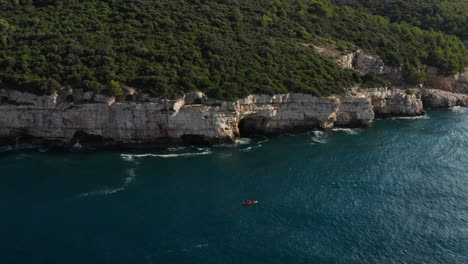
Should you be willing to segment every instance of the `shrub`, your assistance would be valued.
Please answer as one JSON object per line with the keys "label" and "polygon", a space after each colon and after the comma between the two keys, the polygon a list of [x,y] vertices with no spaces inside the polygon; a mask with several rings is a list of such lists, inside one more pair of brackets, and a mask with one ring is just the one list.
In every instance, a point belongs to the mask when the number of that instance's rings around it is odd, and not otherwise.
{"label": "shrub", "polygon": [[98,92],[102,90],[103,85],[98,82],[94,81],[85,80],[84,82],[83,80],[83,87],[85,91],[94,91]]}
{"label": "shrub", "polygon": [[106,86],[107,87],[103,90],[104,94],[111,96],[120,96],[124,94],[124,91],[121,84],[118,82],[114,81],[110,81]]}
{"label": "shrub", "polygon": [[387,87],[391,85],[391,83],[387,81],[386,81],[380,77],[373,73],[369,73],[362,76],[362,83],[361,87],[364,88],[368,88]]}

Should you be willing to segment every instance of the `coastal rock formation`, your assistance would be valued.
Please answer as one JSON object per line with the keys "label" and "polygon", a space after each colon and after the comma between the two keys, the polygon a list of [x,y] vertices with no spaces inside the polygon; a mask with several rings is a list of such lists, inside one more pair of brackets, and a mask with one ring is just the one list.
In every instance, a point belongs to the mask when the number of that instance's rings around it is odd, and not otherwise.
{"label": "coastal rock formation", "polygon": [[334,123],[336,126],[353,127],[366,126],[370,125],[374,118],[374,113],[372,109],[369,98],[368,98],[361,94],[356,95],[352,96],[341,97],[339,101],[340,105],[336,115],[336,119]]}
{"label": "coastal rock formation", "polygon": [[421,98],[425,107],[428,108],[449,108],[457,106],[468,106],[468,95],[466,94],[454,93],[446,91],[434,89],[419,89],[415,91]]}
{"label": "coastal rock formation", "polygon": [[420,115],[424,114],[423,103],[419,95],[409,95],[405,93],[405,91],[397,89],[381,88],[375,88],[371,89],[363,89],[359,91],[367,96],[366,97],[370,98],[374,112],[378,115],[403,115],[412,116]]}
{"label": "coastal rock formation", "polygon": [[[262,125],[258,131],[267,134],[290,130],[318,128],[327,129],[335,125],[358,126],[367,126],[372,122],[374,115],[370,106],[369,101],[365,98],[346,96],[325,98],[321,98],[305,94],[284,94],[275,96],[263,95],[252,95],[239,101],[239,110],[238,110],[240,122],[256,124],[256,126]],[[240,129],[246,128],[241,125]]]}
{"label": "coastal rock formation", "polygon": [[45,96],[39,96],[12,90],[0,90],[0,138],[6,139],[11,144],[26,139],[40,142],[47,141],[64,144],[72,144],[78,141],[83,145],[102,146],[121,145],[153,147],[184,143],[199,144],[207,144],[233,142],[241,136],[255,134],[273,134],[282,132],[315,129],[328,129],[335,126],[350,127],[369,126],[376,115],[424,115],[423,104],[427,107],[449,107],[468,104],[468,95],[455,94],[445,91],[421,89],[414,95],[408,95],[403,90],[383,88],[375,89],[361,89],[350,91],[348,95],[321,98],[306,94],[252,95],[235,102],[222,101],[209,98],[201,92],[190,93],[176,100],[170,100],[151,97],[145,94],[131,93],[120,98],[84,93],[80,90],[71,91]]}
{"label": "coastal rock formation", "polygon": [[235,102],[220,101],[208,98],[203,93],[190,93],[177,100],[171,100],[152,98],[143,95],[133,101],[115,101],[115,98],[102,95],[86,95],[80,91],[72,93],[41,96],[10,90],[1,90],[0,95],[1,100],[0,109],[0,138],[34,138],[61,142],[90,141],[94,144],[106,145],[114,142],[140,144],[151,142],[189,143],[211,143],[232,142],[239,137],[241,133],[248,134],[257,133],[268,134],[305,129],[319,128],[326,129],[335,125],[350,126],[365,126],[370,124],[374,117],[370,101],[362,96],[348,96],[325,98],[320,98],[305,94],[253,95]]}

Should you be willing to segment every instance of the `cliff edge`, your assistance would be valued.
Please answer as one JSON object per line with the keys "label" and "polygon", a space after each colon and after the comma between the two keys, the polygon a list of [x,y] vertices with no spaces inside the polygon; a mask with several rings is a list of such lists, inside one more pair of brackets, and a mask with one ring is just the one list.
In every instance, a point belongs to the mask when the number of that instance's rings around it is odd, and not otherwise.
{"label": "cliff edge", "polygon": [[[357,89],[351,91],[346,95],[321,98],[306,94],[251,95],[235,102],[223,101],[212,99],[200,92],[189,93],[178,99],[172,100],[151,97],[146,94],[128,94],[120,98],[111,97],[75,90],[47,96],[38,96],[13,90],[0,90],[0,135],[4,143],[14,144],[23,141],[40,143],[53,142],[57,144],[72,144],[78,140],[83,143],[95,146],[109,146],[122,145],[152,147],[162,147],[180,143],[200,144],[231,143],[243,135],[262,134],[273,134],[291,131],[318,129],[328,129],[335,126],[348,127],[360,127],[370,125],[376,115],[424,115],[423,101],[437,100],[441,96],[430,97],[433,93],[418,93],[410,96],[402,90],[383,88],[361,90]],[[454,104],[466,104],[466,100],[459,100]]]}

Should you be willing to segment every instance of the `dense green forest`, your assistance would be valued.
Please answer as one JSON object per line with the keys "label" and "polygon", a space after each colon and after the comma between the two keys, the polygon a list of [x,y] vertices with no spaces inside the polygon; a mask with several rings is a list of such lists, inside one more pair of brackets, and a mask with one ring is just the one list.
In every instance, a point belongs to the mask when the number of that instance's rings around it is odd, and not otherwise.
{"label": "dense green forest", "polygon": [[438,67],[441,74],[451,74],[462,71],[467,62],[467,53],[458,37],[432,31],[425,31],[406,23],[393,25],[388,18],[373,15],[345,6],[336,6],[327,1],[306,0],[83,0],[0,0],[0,85],[37,93],[50,93],[61,87],[79,87],[111,94],[121,94],[123,84],[143,89],[154,95],[173,97],[185,92],[200,90],[215,98],[228,99],[240,98],[252,93],[281,93],[289,91],[310,93],[319,96],[343,93],[345,88],[364,82],[379,83],[378,79],[339,68],[332,58],[320,56],[307,43],[332,46],[340,51],[350,51],[358,47],[380,55],[390,65],[404,65],[409,80],[418,82],[418,69],[424,64]]}
{"label": "dense green forest", "polygon": [[405,22],[423,29],[431,29],[444,32],[448,34],[456,35],[463,39],[468,39],[468,0],[376,0],[332,0],[333,3],[340,5],[345,5],[364,10],[374,14],[389,17],[392,22]]}

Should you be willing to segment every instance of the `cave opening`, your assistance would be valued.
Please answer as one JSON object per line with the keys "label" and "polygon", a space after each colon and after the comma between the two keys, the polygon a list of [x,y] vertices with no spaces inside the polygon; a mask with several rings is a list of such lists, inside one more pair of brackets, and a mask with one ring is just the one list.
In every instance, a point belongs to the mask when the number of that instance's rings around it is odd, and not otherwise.
{"label": "cave opening", "polygon": [[193,102],[193,104],[202,104],[202,102],[201,98],[196,98]]}
{"label": "cave opening", "polygon": [[65,99],[67,103],[68,102],[74,102],[74,96],[72,95],[67,95]]}
{"label": "cave opening", "polygon": [[125,100],[126,101],[134,101],[134,96],[132,95],[126,95]]}
{"label": "cave opening", "polygon": [[83,131],[76,131],[74,134],[73,138],[75,142],[76,141],[79,140],[80,143],[87,143],[94,144],[101,143],[104,141],[103,137],[99,135],[95,135],[89,134]]}
{"label": "cave opening", "polygon": [[268,122],[267,118],[259,117],[248,117],[241,119],[238,125],[239,131],[241,137],[246,137],[265,134],[266,132],[266,127]]}

